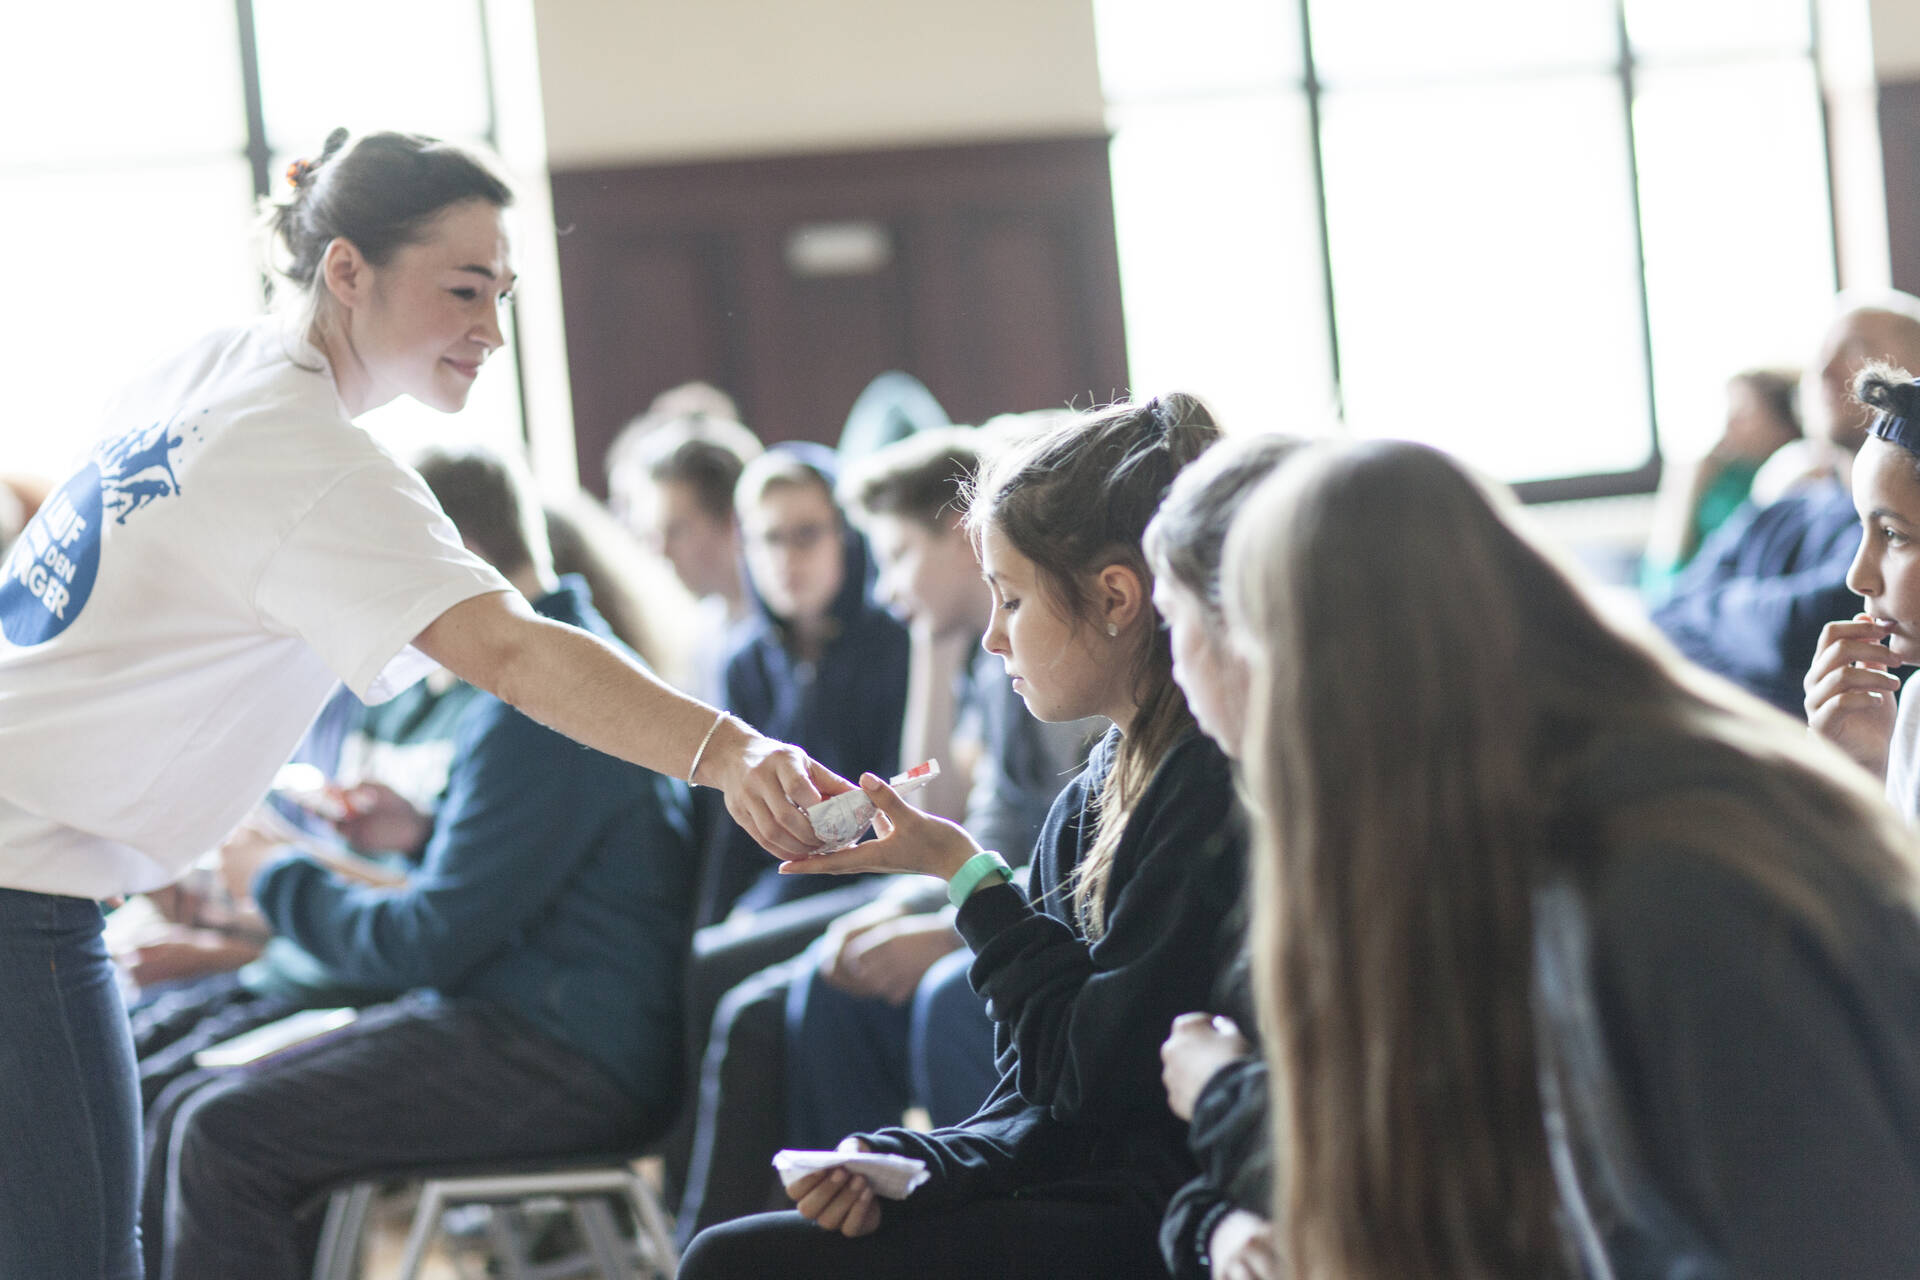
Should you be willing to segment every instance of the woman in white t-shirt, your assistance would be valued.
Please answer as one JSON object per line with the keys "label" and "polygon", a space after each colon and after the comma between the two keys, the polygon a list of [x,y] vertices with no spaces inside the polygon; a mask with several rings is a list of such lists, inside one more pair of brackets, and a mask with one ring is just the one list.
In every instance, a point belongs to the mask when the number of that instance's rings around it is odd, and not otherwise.
{"label": "woman in white t-shirt", "polygon": [[140,1138],[131,1046],[102,945],[97,900],[163,886],[242,821],[338,680],[369,702],[389,697],[437,663],[591,747],[725,791],[729,811],[770,850],[792,856],[815,843],[801,806],[845,785],[800,752],[677,692],[592,635],[545,620],[462,543],[420,480],[351,421],[403,394],[448,413],[460,410],[483,363],[503,345],[497,310],[515,281],[504,215],[510,188],[473,152],[418,136],[334,132],[319,159],[290,167],[291,196],[270,217],[294,312],[211,334],[139,378],[114,402],[88,459],[44,504],[0,565],[0,1185],[0,1276],[138,1277],[134,1211]]}

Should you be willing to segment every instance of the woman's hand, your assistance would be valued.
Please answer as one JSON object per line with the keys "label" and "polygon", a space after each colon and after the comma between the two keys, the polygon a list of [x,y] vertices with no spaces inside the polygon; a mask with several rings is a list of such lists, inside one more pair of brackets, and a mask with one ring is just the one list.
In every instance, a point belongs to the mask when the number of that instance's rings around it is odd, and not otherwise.
{"label": "woman's hand", "polygon": [[[849,1239],[872,1233],[880,1224],[880,1207],[868,1178],[839,1167],[808,1175],[787,1188],[798,1212],[824,1229],[838,1232]],[[864,1152],[871,1149],[863,1142],[850,1138],[841,1143],[839,1149]]]}
{"label": "woman's hand", "polygon": [[948,879],[982,849],[961,826],[915,809],[881,778],[870,773],[861,775],[861,786],[878,811],[874,826],[880,838],[826,854],[785,862],[779,869],[782,874],[840,874],[871,871],[910,872]]}
{"label": "woman's hand", "polygon": [[765,849],[783,859],[802,857],[821,845],[804,810],[827,796],[851,790],[853,785],[814,761],[800,748],[766,737],[729,715],[722,720],[702,756],[695,780],[722,789],[730,815]]}
{"label": "woman's hand", "polygon": [[1816,655],[1803,684],[1807,694],[1804,703],[1810,727],[1878,777],[1885,777],[1901,681],[1890,670],[1899,663],[1884,643],[1890,629],[1865,613],[1850,621],[1828,623],[1822,630]]}
{"label": "woman's hand", "polygon": [[1182,1014],[1173,1021],[1171,1032],[1161,1047],[1162,1075],[1170,1109],[1182,1120],[1191,1120],[1194,1104],[1203,1087],[1220,1068],[1251,1053],[1251,1045],[1231,1019],[1200,1012]]}
{"label": "woman's hand", "polygon": [[1248,1211],[1236,1208],[1221,1218],[1214,1228],[1208,1247],[1213,1280],[1277,1280],[1281,1274],[1270,1221]]}

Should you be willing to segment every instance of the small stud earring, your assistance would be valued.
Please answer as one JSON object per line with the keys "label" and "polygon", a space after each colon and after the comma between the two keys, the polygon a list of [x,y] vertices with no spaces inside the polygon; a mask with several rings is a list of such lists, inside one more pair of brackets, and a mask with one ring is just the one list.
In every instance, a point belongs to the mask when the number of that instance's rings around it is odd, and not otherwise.
{"label": "small stud earring", "polygon": [[1119,633],[1119,628],[1117,623],[1109,621],[1106,625],[1106,632],[1109,637],[1117,637]]}

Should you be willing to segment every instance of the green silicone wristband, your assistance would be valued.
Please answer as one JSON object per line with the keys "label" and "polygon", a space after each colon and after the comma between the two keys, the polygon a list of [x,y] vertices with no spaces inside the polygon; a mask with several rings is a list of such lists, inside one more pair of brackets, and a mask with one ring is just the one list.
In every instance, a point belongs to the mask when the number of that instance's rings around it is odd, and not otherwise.
{"label": "green silicone wristband", "polygon": [[1012,871],[1005,859],[995,852],[983,852],[973,856],[948,880],[948,898],[957,909],[973,893],[983,879],[989,875],[997,873],[1011,883]]}

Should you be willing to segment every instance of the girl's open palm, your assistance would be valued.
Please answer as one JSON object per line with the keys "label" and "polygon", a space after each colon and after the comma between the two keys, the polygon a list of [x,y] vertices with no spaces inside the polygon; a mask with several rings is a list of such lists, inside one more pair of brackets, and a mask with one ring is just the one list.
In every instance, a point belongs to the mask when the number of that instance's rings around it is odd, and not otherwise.
{"label": "girl's open palm", "polygon": [[949,878],[982,849],[963,828],[949,821],[920,811],[898,795],[885,781],[870,773],[862,775],[861,786],[879,811],[874,823],[878,838],[826,854],[799,857],[785,863],[779,868],[782,874],[841,874],[877,871],[915,873]]}

